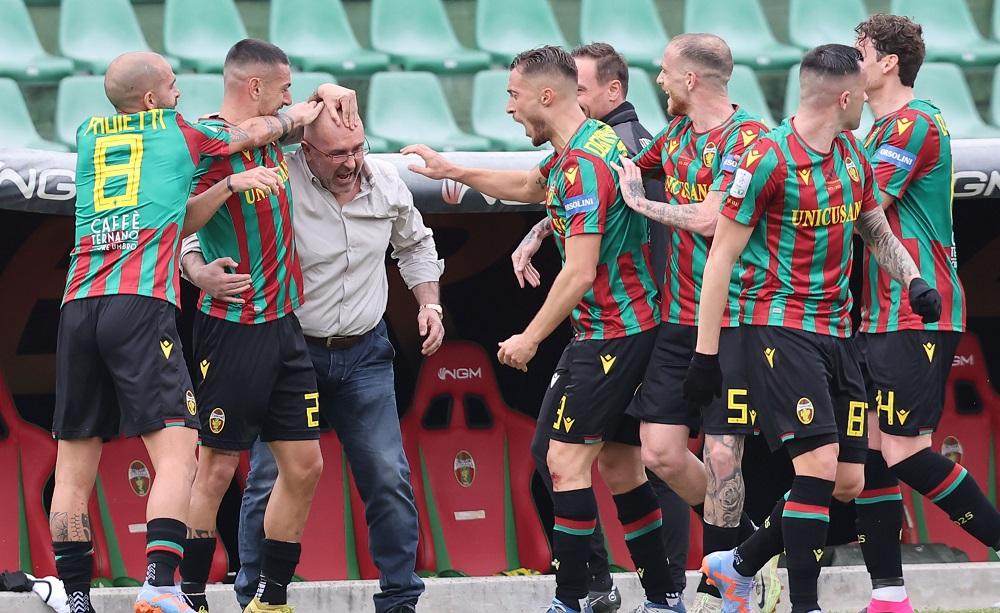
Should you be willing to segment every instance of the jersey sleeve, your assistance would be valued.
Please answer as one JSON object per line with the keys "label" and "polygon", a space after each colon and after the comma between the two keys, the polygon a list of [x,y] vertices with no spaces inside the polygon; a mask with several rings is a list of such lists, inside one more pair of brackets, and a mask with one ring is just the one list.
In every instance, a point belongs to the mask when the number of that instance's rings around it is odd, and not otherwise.
{"label": "jersey sleeve", "polygon": [[178,123],[191,152],[199,157],[224,157],[229,155],[229,147],[231,136],[229,129],[223,124],[198,122],[193,124],[189,123],[178,114]]}
{"label": "jersey sleeve", "polygon": [[562,205],[566,218],[566,237],[584,234],[604,234],[608,210],[618,198],[618,188],[609,166],[605,163],[599,162],[580,156],[571,156],[563,165],[563,184],[560,188]]}
{"label": "jersey sleeve", "polygon": [[782,180],[783,173],[775,172],[779,164],[779,157],[775,148],[765,143],[759,143],[744,154],[736,171],[722,209],[722,214],[739,223],[749,226],[755,226],[776,194]]}
{"label": "jersey sleeve", "polygon": [[551,152],[542,160],[538,163],[538,169],[543,178],[547,180],[554,166],[557,159],[557,156],[555,152]]}
{"label": "jersey sleeve", "polygon": [[926,146],[929,140],[940,140],[938,126],[921,112],[906,112],[900,114],[894,121],[890,128],[884,131],[882,139],[870,160],[879,189],[898,199],[902,197],[914,176],[921,174],[921,170],[934,164],[939,153],[939,148],[935,146]]}
{"label": "jersey sleeve", "polygon": [[640,151],[634,155],[632,159],[642,173],[643,177],[647,179],[665,179],[662,162],[662,153],[669,129],[665,128]]}
{"label": "jersey sleeve", "polygon": [[729,134],[723,149],[713,162],[713,181],[709,191],[728,191],[731,186],[741,159],[747,150],[755,144],[761,135],[767,132],[766,125],[756,121],[746,121],[739,125]]}

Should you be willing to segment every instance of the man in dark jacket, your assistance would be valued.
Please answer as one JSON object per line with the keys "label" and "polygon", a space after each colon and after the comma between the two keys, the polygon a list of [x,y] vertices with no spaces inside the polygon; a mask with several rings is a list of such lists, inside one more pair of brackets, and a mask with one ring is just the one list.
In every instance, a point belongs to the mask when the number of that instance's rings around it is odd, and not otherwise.
{"label": "man in dark jacket", "polygon": [[[642,125],[632,104],[626,101],[629,74],[626,62],[612,46],[605,43],[594,43],[577,47],[572,53],[578,69],[578,101],[585,114],[611,126],[633,156],[652,140],[652,136]],[[656,492],[663,515],[663,536],[676,586],[682,590],[685,584],[684,572],[688,550],[690,507],[651,472],[646,473]],[[599,524],[591,541],[591,555],[588,563],[591,576],[590,603],[595,613],[613,612],[621,606],[621,598],[611,579],[603,535]],[[551,222],[547,217],[533,227],[512,255],[515,273],[521,286],[527,281],[531,286],[539,286],[540,276],[530,262],[545,237],[552,234]],[[663,283],[665,271],[667,227],[650,220],[650,237],[654,274],[658,285]],[[537,428],[532,445],[532,452],[538,470],[550,491],[552,486],[546,462],[549,441],[547,428]],[[646,194],[665,195],[663,181],[653,180],[646,183]],[[544,412],[539,415],[539,423],[551,423],[555,417]]]}

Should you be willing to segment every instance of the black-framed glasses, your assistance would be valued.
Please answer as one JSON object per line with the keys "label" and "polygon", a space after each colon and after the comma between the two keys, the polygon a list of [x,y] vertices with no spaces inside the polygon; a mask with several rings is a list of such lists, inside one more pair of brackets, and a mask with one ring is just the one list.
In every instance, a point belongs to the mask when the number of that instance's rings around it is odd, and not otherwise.
{"label": "black-framed glasses", "polygon": [[327,158],[331,161],[338,164],[346,162],[351,157],[360,157],[370,153],[370,146],[366,138],[362,145],[352,151],[345,153],[338,153],[336,154],[324,151],[318,148],[304,139],[300,142]]}

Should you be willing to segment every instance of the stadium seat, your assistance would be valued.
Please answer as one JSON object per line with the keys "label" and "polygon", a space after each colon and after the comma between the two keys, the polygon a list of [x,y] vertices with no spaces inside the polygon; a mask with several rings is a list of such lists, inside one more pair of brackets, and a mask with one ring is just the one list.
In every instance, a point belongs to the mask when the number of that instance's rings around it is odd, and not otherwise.
{"label": "stadium seat", "polygon": [[630,0],[627,10],[623,10],[621,5],[605,0],[583,0],[581,7],[580,39],[584,44],[594,42],[607,42],[623,55],[631,66],[655,72],[660,71],[660,62],[668,37],[652,0]]}
{"label": "stadium seat", "polygon": [[1000,128],[987,125],[981,117],[976,107],[967,83],[960,68],[954,64],[930,62],[923,65],[918,74],[913,93],[919,98],[927,99],[940,108],[948,130],[953,138],[988,138],[1000,136]]}
{"label": "stadium seat", "polygon": [[[786,84],[786,90],[783,109],[784,118],[790,117],[796,112],[798,107],[800,83],[799,78],[799,63],[789,69]],[[868,134],[874,122],[874,118],[870,107],[866,104],[863,109],[860,125],[858,129],[854,131],[854,135],[859,139],[864,139]]]}
{"label": "stadium seat", "polygon": [[475,28],[475,38],[477,47],[490,53],[495,62],[508,66],[516,55],[528,49],[544,45],[569,46],[557,23],[552,10],[547,0],[477,0]]}
{"label": "stadium seat", "polygon": [[0,22],[0,77],[9,77],[22,81],[55,81],[73,72],[73,63],[68,59],[51,55],[45,51],[39,40],[30,16],[23,0],[0,0],[0,14],[4,15]]}
{"label": "stadium seat", "polygon": [[[964,466],[995,505],[997,481],[995,449],[998,443],[996,426],[1000,421],[1000,397],[991,385],[984,353],[978,340],[971,332],[965,332],[956,352],[946,388],[944,409],[938,429],[932,436],[932,449],[949,457]],[[996,555],[970,536],[935,505],[901,483],[907,512],[914,517],[919,542],[943,543],[964,551],[971,561],[996,561]]]}
{"label": "stadium seat", "polygon": [[[150,50],[129,0],[104,0],[96,5],[90,0],[62,0],[59,13],[59,46],[61,54],[72,60],[78,70],[99,74],[103,74],[112,60],[125,52]],[[166,58],[175,70],[179,68],[179,62],[172,58]]]}
{"label": "stadium seat", "polygon": [[668,123],[665,113],[664,96],[658,85],[653,82],[647,72],[639,68],[629,67],[629,85],[627,99],[635,107],[640,123],[654,136],[664,128]]}
{"label": "stadium seat", "polygon": [[189,122],[195,122],[199,117],[218,112],[221,107],[224,91],[224,85],[222,76],[217,74],[194,74],[188,73],[177,76],[177,86],[181,94],[177,107],[178,112]]}
{"label": "stadium seat", "polygon": [[42,139],[35,128],[26,104],[18,85],[14,80],[7,78],[0,78],[0,99],[4,100],[4,106],[0,114],[0,147],[41,149],[59,151],[68,151],[67,147],[61,144]]}
{"label": "stadium seat", "polygon": [[221,72],[226,55],[233,44],[247,37],[247,32],[233,0],[165,0],[163,45],[167,53],[180,59],[182,66],[199,72]]}
{"label": "stadium seat", "polygon": [[521,567],[545,572],[549,569],[550,551],[531,493],[531,480],[535,472],[533,460],[527,451],[534,429],[534,420],[507,407],[501,397],[490,359],[482,347],[466,341],[450,341],[422,363],[411,407],[401,422],[404,444],[410,462],[420,521],[422,550],[418,556],[418,568],[442,571],[459,571],[476,576],[492,575]]}
{"label": "stadium seat", "polygon": [[292,97],[293,103],[301,102],[309,98],[317,89],[321,85],[325,83],[337,83],[336,79],[332,74],[325,72],[293,72],[291,76],[291,85],[290,90]]}
{"label": "stadium seat", "polygon": [[464,133],[458,128],[437,77],[431,72],[388,72],[378,73],[371,78],[366,117],[368,133],[386,140],[390,147],[397,149],[408,144],[423,143],[435,149],[447,151],[481,151],[490,149],[489,141],[482,137]]}
{"label": "stadium seat", "polygon": [[509,74],[509,70],[491,70],[478,72],[474,78],[472,107],[472,127],[474,132],[480,136],[488,138],[495,148],[508,151],[531,150],[535,148],[525,134],[523,126],[517,123],[506,112],[506,104],[508,97],[506,90]]}
{"label": "stadium seat", "polygon": [[270,5],[269,40],[284,50],[295,68],[306,71],[329,71],[343,76],[368,75],[388,68],[389,58],[385,54],[365,49],[360,46],[351,28],[341,0],[272,0]]}
{"label": "stadium seat", "polygon": [[726,2],[716,2],[694,1],[685,3],[684,28],[686,32],[709,32],[719,35],[730,45],[735,63],[751,65],[758,69],[784,69],[800,60],[801,53],[799,49],[778,42],[772,33],[758,0],[730,0]]}
{"label": "stadium seat", "polygon": [[441,0],[423,0],[417,3],[410,0],[371,0],[371,40],[373,48],[389,55],[393,62],[401,64],[407,70],[424,70],[440,73],[468,73],[489,67],[489,55],[481,51],[464,48],[458,41]]}
{"label": "stadium seat", "polygon": [[[993,85],[990,100],[990,123],[996,126],[1000,126],[1000,65],[994,70],[993,81]],[[996,4],[1000,7],[1000,1]]]}
{"label": "stadium seat", "polygon": [[926,61],[952,62],[967,66],[995,64],[1000,61],[1000,43],[985,38],[976,25],[965,0],[891,0],[891,10],[893,14],[908,16],[921,25],[926,48]]}
{"label": "stadium seat", "polygon": [[366,128],[366,138],[369,144],[370,149],[370,153],[398,153],[398,147],[392,147],[388,142],[388,141],[380,137],[368,134]]}
{"label": "stadium seat", "polygon": [[70,76],[60,81],[57,94],[55,125],[55,132],[58,140],[76,150],[76,132],[82,122],[92,116],[101,116],[112,115],[117,112],[105,96],[103,76]]}
{"label": "stadium seat", "polygon": [[728,89],[731,101],[737,104],[750,113],[761,118],[767,126],[772,128],[777,125],[773,117],[755,74],[747,65],[735,65]]}
{"label": "stadium seat", "polygon": [[0,504],[0,520],[6,528],[0,535],[0,569],[19,570],[39,576],[55,575],[55,563],[51,548],[48,515],[43,499],[45,488],[55,469],[56,446],[49,433],[23,420],[18,413],[2,375],[0,375],[0,461],[5,468],[0,474],[0,486],[6,494]]}
{"label": "stadium seat", "polygon": [[867,18],[867,12],[863,0],[840,0],[836,2],[818,2],[814,0],[790,0],[789,11],[789,40],[795,45],[804,49],[810,49],[819,45],[830,43],[837,43],[853,45],[855,38],[854,27]]}

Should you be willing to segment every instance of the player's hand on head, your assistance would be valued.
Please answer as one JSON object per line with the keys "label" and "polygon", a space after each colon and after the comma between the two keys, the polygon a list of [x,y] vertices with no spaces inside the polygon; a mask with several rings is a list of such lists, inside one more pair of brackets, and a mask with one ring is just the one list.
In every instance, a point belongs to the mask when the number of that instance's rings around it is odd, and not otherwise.
{"label": "player's hand on head", "polygon": [[319,115],[325,107],[323,101],[307,101],[291,105],[285,112],[288,117],[293,121],[296,126],[302,126],[313,122]]}
{"label": "player's hand on head", "polygon": [[325,83],[318,88],[316,96],[324,102],[327,111],[337,126],[344,125],[353,130],[360,124],[359,106],[355,90],[331,83]]}
{"label": "player's hand on head", "polygon": [[245,303],[239,296],[252,288],[250,274],[228,272],[238,267],[238,262],[229,257],[222,257],[214,260],[199,268],[196,275],[192,275],[192,282],[215,299],[223,303],[240,304]]}
{"label": "player's hand on head", "polygon": [[403,155],[416,154],[424,161],[424,166],[413,164],[407,165],[410,171],[432,179],[443,179],[448,178],[454,166],[449,162],[439,153],[427,146],[422,144],[408,145],[400,150]]}
{"label": "player's hand on head", "polygon": [[266,190],[270,193],[277,194],[284,186],[277,168],[263,167],[257,167],[249,170],[231,175],[230,180],[230,184],[234,192],[242,192],[254,189],[259,189]]}
{"label": "player's hand on head", "polygon": [[941,314],[942,307],[941,296],[939,292],[920,277],[916,277],[909,283],[909,303],[914,313],[921,316],[923,323],[931,323],[939,321]]}

